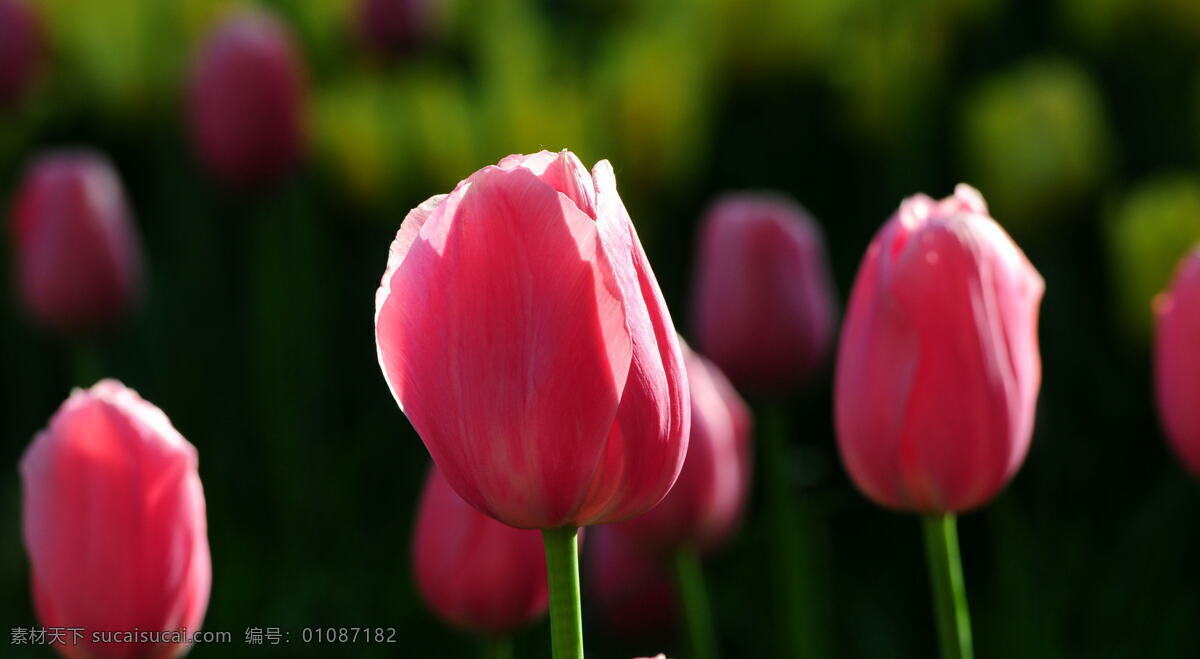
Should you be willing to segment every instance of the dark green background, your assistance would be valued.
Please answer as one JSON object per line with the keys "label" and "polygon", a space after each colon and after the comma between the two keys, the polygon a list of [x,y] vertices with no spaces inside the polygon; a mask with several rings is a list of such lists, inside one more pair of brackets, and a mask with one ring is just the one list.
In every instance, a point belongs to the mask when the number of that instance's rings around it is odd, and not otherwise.
{"label": "dark green background", "polygon": [[[1044,383],[1031,453],[1012,485],[990,507],[961,519],[962,547],[979,657],[1200,657],[1200,489],[1171,458],[1154,416],[1149,358],[1150,298],[1200,231],[1200,12],[1189,0],[1028,2],[990,0],[687,2],[457,2],[427,49],[390,63],[364,53],[350,29],[348,1],[271,2],[295,30],[310,70],[311,147],[303,166],[277,187],[245,193],[223,189],[198,168],[185,135],[180,98],[188,56],[207,27],[230,3],[48,0],[43,6],[50,39],[46,76],[23,105],[0,114],[0,194],[10,196],[29,157],[44,146],[86,144],[110,154],[126,184],[145,244],[148,288],[144,303],[122,329],[91,342],[98,367],[76,357],[84,347],[31,329],[10,294],[0,315],[0,525],[0,622],[7,628],[33,625],[20,532],[18,457],[72,387],[113,375],[159,405],[200,452],[215,571],[206,629],[232,631],[235,647],[196,647],[193,657],[245,655],[244,628],[276,626],[292,633],[287,655],[473,656],[477,642],[442,625],[423,609],[410,580],[408,535],[427,454],[390,397],[375,361],[373,299],[392,236],[407,209],[510,152],[573,148],[588,163],[609,157],[673,312],[685,335],[692,229],[709,198],[726,189],[771,188],[790,192],[822,222],[842,300],[870,237],[904,196],[920,191],[943,197],[963,179],[977,186],[1047,281],[1041,326]],[[827,368],[808,389],[784,400],[795,428],[797,493],[827,520],[827,591],[820,596],[835,657],[930,657],[936,652],[918,520],[876,509],[854,491],[836,459]],[[711,594],[725,656],[773,657],[768,536],[755,498],[742,534],[709,564]],[[401,643],[391,649],[302,646],[300,630],[317,626],[396,626]],[[668,629],[658,639],[620,640],[585,620],[589,654],[601,657],[686,653]],[[549,656],[545,622],[517,637],[518,656]]]}

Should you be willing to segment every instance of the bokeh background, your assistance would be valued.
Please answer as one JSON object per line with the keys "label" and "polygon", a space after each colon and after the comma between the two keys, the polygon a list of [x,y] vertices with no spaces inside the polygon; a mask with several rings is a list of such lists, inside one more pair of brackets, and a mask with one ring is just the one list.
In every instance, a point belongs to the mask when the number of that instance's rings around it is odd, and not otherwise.
{"label": "bokeh background", "polygon": [[[467,0],[446,3],[420,47],[386,58],[365,48],[356,28],[356,0],[266,2],[292,29],[308,69],[308,145],[303,162],[278,185],[233,191],[204,172],[186,135],[184,86],[190,59],[206,32],[234,3],[191,0],[39,0],[47,44],[37,84],[17,106],[0,110],[0,195],[10,198],[30,157],[46,146],[89,145],[111,156],[125,182],[146,251],[147,296],[126,324],[90,343],[91,363],[74,357],[86,348],[30,327],[12,292],[10,248],[0,258],[8,293],[0,312],[0,553],[0,620],[5,628],[34,625],[20,525],[18,457],[72,387],[116,376],[164,409],[200,453],[215,570],[206,629],[232,631],[234,647],[196,647],[192,656],[473,656],[477,642],[442,625],[421,607],[409,573],[409,533],[427,454],[387,391],[375,360],[373,300],[392,236],[409,208],[508,153],[570,147],[587,163],[608,157],[675,316],[685,334],[694,225],[713,195],[729,189],[770,188],[793,194],[822,223],[843,300],[867,242],[904,196],[920,191],[944,197],[959,180],[974,184],[1047,281],[1041,328],[1044,381],[1032,450],[1019,476],[994,504],[960,521],[978,657],[1200,657],[1200,489],[1173,460],[1155,419],[1148,351],[1152,298],[1165,284],[1175,261],[1200,234],[1200,5],[1190,0],[855,0],[663,1]],[[918,520],[878,510],[855,492],[838,463],[831,426],[829,369],[786,403],[796,422],[793,472],[797,494],[818,508],[824,532],[814,537],[824,583],[820,606],[830,657],[929,657],[936,649]],[[774,656],[767,529],[754,496],[742,534],[707,566],[722,650],[730,657]],[[298,643],[301,628],[317,626],[396,626],[400,646],[333,648]],[[671,631],[638,640],[612,635],[586,618],[589,653],[600,658],[686,651]],[[240,643],[246,627],[290,629],[289,646],[251,650]],[[517,637],[517,656],[548,657],[546,622]]]}

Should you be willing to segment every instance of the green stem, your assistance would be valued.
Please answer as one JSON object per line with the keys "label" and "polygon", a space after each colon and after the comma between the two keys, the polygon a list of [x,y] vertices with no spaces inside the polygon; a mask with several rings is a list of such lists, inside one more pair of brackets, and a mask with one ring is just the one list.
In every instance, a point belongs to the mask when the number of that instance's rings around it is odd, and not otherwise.
{"label": "green stem", "polygon": [[497,636],[486,636],[481,639],[481,654],[484,659],[513,659],[513,644],[510,636],[504,635]]}
{"label": "green stem", "polygon": [[553,659],[583,659],[582,623],[578,566],[577,528],[572,527],[542,530],[547,563],[547,575],[550,600],[550,611]]}
{"label": "green stem", "polygon": [[942,659],[972,659],[973,653],[971,630],[956,529],[956,517],[952,514],[926,516],[923,520],[924,532]]}
{"label": "green stem", "polygon": [[823,658],[832,654],[828,636],[829,626],[826,621],[830,599],[826,593],[825,572],[822,568],[821,551],[825,531],[815,502],[801,497],[792,486],[790,441],[791,429],[786,408],[778,405],[769,405],[764,408],[759,460],[764,490],[764,512],[768,518],[772,548],[773,583],[778,618],[776,622],[778,655],[799,658]]}
{"label": "green stem", "polygon": [[677,582],[684,613],[685,623],[693,659],[715,659],[717,644],[705,582],[698,553],[694,548],[684,547],[676,551],[675,562]]}

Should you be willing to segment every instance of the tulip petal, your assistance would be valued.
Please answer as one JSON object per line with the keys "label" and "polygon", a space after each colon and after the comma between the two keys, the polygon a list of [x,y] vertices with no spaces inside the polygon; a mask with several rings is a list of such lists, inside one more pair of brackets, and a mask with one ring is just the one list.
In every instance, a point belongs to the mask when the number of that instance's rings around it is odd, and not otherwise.
{"label": "tulip petal", "polygon": [[603,160],[593,169],[597,193],[597,220],[601,241],[613,267],[623,298],[632,342],[632,362],[618,414],[602,460],[592,478],[593,486],[579,519],[587,523],[606,523],[631,517],[647,510],[664,497],[678,475],[686,451],[690,417],[687,384],[680,345],[670,315],[629,216],[619,198],[611,165]]}
{"label": "tulip petal", "polygon": [[[404,219],[390,248],[387,266],[376,294],[375,322],[378,327],[380,313],[390,293],[390,284],[396,271],[404,261],[412,244],[417,238],[421,229],[431,214],[440,207],[445,199],[451,195],[442,194],[431,197],[410,211]],[[401,410],[404,411],[403,403],[390,378],[386,378],[389,388]],[[382,365],[381,344],[377,343],[377,357]],[[454,191],[459,193],[459,187]]]}
{"label": "tulip petal", "polygon": [[[886,284],[885,273],[888,268],[888,255],[883,247],[903,238],[891,235],[903,229],[899,224],[886,227],[882,237],[870,247],[861,267],[849,304],[839,350],[835,397],[839,444],[848,471],[868,497],[884,505],[906,498],[895,458],[898,451],[896,441],[903,427],[905,406],[911,389],[917,354],[917,338],[914,327],[899,307],[893,304],[875,304]],[[865,450],[848,439],[868,438],[875,443],[873,450]]]}
{"label": "tulip petal", "polygon": [[583,501],[589,477],[611,427],[630,370],[631,340],[619,287],[597,233],[597,225],[565,197],[524,168],[489,167],[479,171],[429,215],[399,265],[383,285],[389,290],[378,299],[376,332],[381,366],[398,400],[449,483],[467,502],[514,527],[549,528],[568,523]]}
{"label": "tulip petal", "polygon": [[588,216],[596,220],[596,189],[592,177],[576,155],[568,151],[554,153],[544,150],[535,154],[527,155],[512,155],[501,160],[498,166],[505,170],[520,167],[529,170],[543,181],[569,198]]}

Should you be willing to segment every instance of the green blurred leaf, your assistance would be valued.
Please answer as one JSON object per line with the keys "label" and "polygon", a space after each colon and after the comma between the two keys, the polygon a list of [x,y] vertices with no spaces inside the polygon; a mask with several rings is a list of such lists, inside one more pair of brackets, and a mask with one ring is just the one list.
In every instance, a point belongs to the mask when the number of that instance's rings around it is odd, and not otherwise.
{"label": "green blurred leaf", "polygon": [[1125,329],[1137,340],[1145,340],[1151,327],[1151,302],[1156,295],[1165,289],[1177,262],[1200,237],[1200,180],[1194,174],[1175,174],[1152,179],[1133,189],[1119,204],[1106,230],[1119,319]]}
{"label": "green blurred leaf", "polygon": [[1007,226],[1030,231],[1044,231],[1093,193],[1107,174],[1111,159],[1110,133],[1100,93],[1083,69],[1071,62],[1057,59],[1035,59],[983,81],[966,99],[962,117],[962,148],[967,178],[985,194],[996,217]]}

